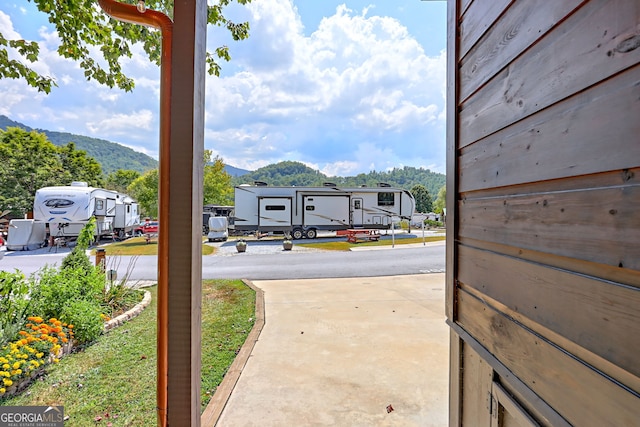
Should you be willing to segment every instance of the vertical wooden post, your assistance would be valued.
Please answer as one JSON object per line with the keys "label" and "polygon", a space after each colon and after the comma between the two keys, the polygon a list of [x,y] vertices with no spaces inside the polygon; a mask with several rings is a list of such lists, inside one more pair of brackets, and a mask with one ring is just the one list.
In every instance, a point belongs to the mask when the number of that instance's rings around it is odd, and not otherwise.
{"label": "vertical wooden post", "polygon": [[170,151],[164,163],[166,169],[160,171],[160,185],[169,185],[161,204],[160,226],[166,227],[159,234],[167,237],[165,251],[158,260],[165,265],[168,282],[167,315],[167,384],[166,419],[169,426],[200,426],[201,303],[202,259],[202,226],[201,221],[202,201],[205,70],[207,7],[206,0],[177,0],[174,4],[174,22],[170,105],[171,112]]}
{"label": "vertical wooden post", "polygon": [[[447,127],[446,146],[447,160],[446,231],[446,280],[445,313],[449,322],[455,322],[456,318],[457,254],[457,248],[456,244],[458,228],[457,213],[458,190],[457,183],[458,177],[457,156],[458,136],[457,132],[458,124],[458,83],[457,79],[458,49],[458,0],[448,0],[447,11]],[[461,426],[461,410],[462,400],[460,382],[461,349],[462,343],[460,337],[452,330],[450,336],[449,417],[449,426]]]}

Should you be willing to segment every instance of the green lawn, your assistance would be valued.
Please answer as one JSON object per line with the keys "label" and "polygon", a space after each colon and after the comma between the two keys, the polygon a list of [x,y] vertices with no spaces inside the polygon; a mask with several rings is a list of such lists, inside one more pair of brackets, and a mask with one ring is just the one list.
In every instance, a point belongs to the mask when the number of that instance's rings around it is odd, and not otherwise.
{"label": "green lawn", "polygon": [[[33,383],[26,393],[19,396],[1,401],[0,405],[63,405],[70,426],[95,426],[111,422],[113,426],[145,426],[156,425],[156,287],[148,288],[152,293],[152,303],[135,319],[102,336],[92,345],[77,353],[68,356],[49,368],[47,374]],[[202,407],[203,411],[253,326],[255,315],[255,292],[239,280],[208,280],[203,282],[202,317]]]}
{"label": "green lawn", "polygon": [[[134,237],[123,241],[108,244],[100,247],[105,249],[107,255],[157,255],[158,247],[157,237],[155,237],[147,244],[145,237]],[[216,248],[212,246],[203,244],[202,247],[202,251],[203,255],[209,255],[215,253]],[[90,254],[95,255],[95,250],[94,248]]]}
{"label": "green lawn", "polygon": [[[326,250],[347,251],[354,247],[371,246],[391,246],[394,242],[390,239],[382,239],[376,242],[375,241],[369,242],[352,243],[346,242],[346,236],[344,241],[321,242],[307,243],[299,243],[295,242],[295,245]],[[413,244],[418,243],[423,243],[423,237],[416,238],[396,237],[395,240],[395,245]],[[429,236],[424,239],[425,242],[432,242],[445,240],[446,236]]]}

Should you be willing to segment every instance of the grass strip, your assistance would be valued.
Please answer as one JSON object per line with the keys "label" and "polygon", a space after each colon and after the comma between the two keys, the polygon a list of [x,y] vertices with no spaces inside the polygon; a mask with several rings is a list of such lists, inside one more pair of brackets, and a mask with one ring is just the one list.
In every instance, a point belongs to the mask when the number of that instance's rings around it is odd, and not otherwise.
{"label": "grass strip", "polygon": [[[102,336],[93,344],[76,353],[68,356],[49,368],[47,374],[35,381],[24,394],[4,400],[0,404],[5,406],[26,405],[52,406],[63,405],[69,425],[83,427],[110,423],[114,426],[147,426],[156,424],[156,320],[156,287],[148,288],[152,294],[152,303],[138,317]],[[203,410],[229,368],[253,325],[255,309],[255,292],[238,280],[208,280],[203,282],[202,319],[202,369],[201,373],[202,405]]]}
{"label": "grass strip", "polygon": [[[122,256],[149,255],[157,255],[158,251],[158,246],[157,237],[147,243],[145,237],[134,237],[123,241],[111,243],[107,245],[103,246],[109,256],[115,255]],[[216,253],[216,248],[210,245],[202,244],[202,255],[210,255]],[[90,254],[95,255],[95,249],[93,249]]]}
{"label": "grass strip", "polygon": [[[295,245],[306,247],[326,250],[347,251],[354,247],[371,246],[390,246],[394,244],[390,236],[387,238],[382,238],[377,241],[355,243],[351,243],[346,241],[316,242],[318,243],[295,243]],[[412,238],[408,237],[395,237],[395,245],[414,244],[418,243],[442,241],[447,238],[444,236],[431,236],[423,238],[419,237]]]}

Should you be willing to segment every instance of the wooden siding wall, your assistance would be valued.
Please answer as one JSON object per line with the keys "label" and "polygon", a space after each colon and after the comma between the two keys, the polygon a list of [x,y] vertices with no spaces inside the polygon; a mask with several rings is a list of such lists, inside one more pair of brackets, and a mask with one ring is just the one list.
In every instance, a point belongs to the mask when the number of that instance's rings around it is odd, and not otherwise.
{"label": "wooden siding wall", "polygon": [[[640,0],[449,0],[448,58],[448,226],[447,315],[451,330],[451,425],[513,425],[531,415],[532,425],[618,426],[640,425]],[[498,395],[512,400],[524,413],[500,416],[490,402]]]}

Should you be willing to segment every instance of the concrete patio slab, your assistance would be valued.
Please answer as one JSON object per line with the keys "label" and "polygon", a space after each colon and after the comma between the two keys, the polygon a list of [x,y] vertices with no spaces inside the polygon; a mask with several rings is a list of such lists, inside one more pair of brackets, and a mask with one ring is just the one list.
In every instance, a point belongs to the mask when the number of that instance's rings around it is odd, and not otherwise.
{"label": "concrete patio slab", "polygon": [[309,426],[316,425],[359,426],[446,426],[448,422],[448,355],[449,333],[444,314],[445,274],[364,278],[300,280],[259,281],[252,283],[264,292],[265,324],[215,426]]}

